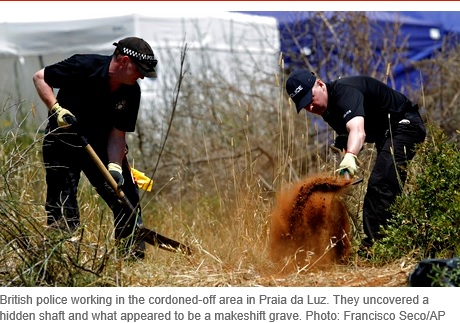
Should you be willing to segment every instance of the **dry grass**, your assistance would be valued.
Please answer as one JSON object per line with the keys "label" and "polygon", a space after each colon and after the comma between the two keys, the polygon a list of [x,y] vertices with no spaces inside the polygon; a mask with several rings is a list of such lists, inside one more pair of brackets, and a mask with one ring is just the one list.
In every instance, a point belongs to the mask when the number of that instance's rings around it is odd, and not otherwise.
{"label": "dry grass", "polygon": [[[103,286],[287,286],[405,286],[408,273],[412,270],[414,263],[400,261],[384,266],[374,266],[372,262],[363,260],[353,251],[348,265],[334,265],[327,268],[318,268],[314,266],[287,272],[277,264],[271,263],[268,250],[268,237],[270,216],[275,202],[274,196],[254,187],[240,191],[236,199],[215,201],[204,199],[197,190],[195,204],[185,201],[174,202],[160,198],[146,202],[143,211],[146,225],[165,235],[190,245],[194,251],[193,256],[186,256],[148,246],[146,260],[135,262],[119,260],[113,247],[112,220],[110,212],[87,182],[83,179],[79,196],[82,210],[82,229],[73,236],[67,236],[51,239],[49,233],[45,232],[43,206],[30,201],[43,199],[42,191],[37,195],[29,195],[38,184],[34,181],[20,181],[25,193],[16,197],[19,203],[26,202],[14,215],[27,225],[21,230],[27,234],[31,242],[28,251],[39,254],[36,258],[24,258],[27,250],[15,248],[19,238],[16,232],[7,244],[3,235],[1,256],[4,261],[0,275],[1,286],[29,285],[28,279],[21,280],[21,275],[28,275],[29,267],[24,267],[24,260],[37,259],[39,265],[48,263],[49,280],[42,275],[36,285]],[[44,176],[37,164],[29,161],[27,165],[36,165],[28,168],[34,175],[26,171],[28,179]],[[63,252],[51,256],[49,251],[60,248]]]}
{"label": "dry grass", "polygon": [[[244,198],[239,198],[235,213],[227,209],[228,214],[221,214],[220,219],[201,208],[193,211],[162,205],[162,210],[155,210],[165,216],[156,224],[160,232],[190,245],[194,251],[191,256],[171,253],[154,247],[148,246],[146,259],[140,262],[132,263],[120,262],[116,275],[117,279],[116,286],[198,286],[202,287],[231,286],[319,286],[367,286],[407,286],[407,276],[416,264],[409,257],[386,265],[376,265],[371,261],[359,257],[355,247],[352,251],[347,265],[332,265],[324,267],[309,266],[287,271],[281,264],[272,262],[269,253],[269,222],[274,200],[260,197],[260,202],[255,204],[253,194],[246,194]],[[155,221],[150,217],[149,225],[155,229]],[[192,225],[186,225],[192,217]]]}
{"label": "dry grass", "polygon": [[219,259],[205,252],[200,252],[188,258],[182,256],[166,254],[160,251],[150,250],[148,258],[142,262],[129,265],[121,269],[120,278],[125,282],[124,286],[152,286],[215,287],[235,286],[308,287],[398,287],[407,286],[407,276],[413,269],[416,263],[407,263],[403,260],[384,266],[375,266],[366,261],[357,259],[349,265],[336,265],[326,269],[317,270],[313,269],[306,272],[279,273],[271,263],[262,254],[255,264],[245,259],[241,259],[241,262],[236,264],[224,263]]}
{"label": "dry grass", "polygon": [[[4,265],[0,271],[0,284],[4,286],[197,286],[405,286],[409,265],[392,264],[384,267],[374,267],[371,263],[360,260],[353,250],[349,265],[337,265],[320,269],[313,265],[291,271],[271,262],[268,252],[270,218],[274,205],[277,191],[300,179],[296,167],[320,169],[332,175],[334,163],[327,164],[319,155],[330,157],[316,142],[315,157],[305,156],[305,151],[295,149],[294,120],[299,116],[286,109],[287,117],[279,117],[278,127],[284,131],[274,138],[277,156],[271,179],[267,181],[267,172],[263,172],[268,154],[254,154],[253,146],[260,144],[251,131],[261,118],[243,110],[242,119],[245,126],[239,141],[230,140],[231,145],[220,151],[231,158],[215,161],[206,153],[207,167],[200,166],[201,170],[190,177],[190,167],[179,168],[167,183],[155,185],[153,192],[144,194],[142,200],[143,219],[146,225],[162,234],[191,246],[195,253],[189,257],[148,246],[146,260],[133,263],[118,259],[113,239],[113,219],[110,211],[83,177],[79,192],[82,227],[74,236],[60,236],[45,230],[45,215],[43,206],[45,195],[44,170],[41,161],[41,137],[37,134],[32,141],[21,127],[5,135],[2,156],[4,162],[1,170],[4,181],[0,183],[5,198],[0,202],[2,216],[0,242],[0,259]],[[355,201],[362,194],[360,185],[348,203],[354,211],[354,223],[359,217],[359,205]],[[27,244],[20,244],[24,235],[28,240]],[[292,164],[293,157],[298,161]]]}

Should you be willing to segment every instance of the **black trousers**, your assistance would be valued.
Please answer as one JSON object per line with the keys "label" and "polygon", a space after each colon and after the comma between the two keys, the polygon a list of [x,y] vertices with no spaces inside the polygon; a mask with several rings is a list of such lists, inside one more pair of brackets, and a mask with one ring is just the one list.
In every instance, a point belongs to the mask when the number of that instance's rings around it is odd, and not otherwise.
{"label": "black trousers", "polygon": [[[114,216],[115,238],[125,238],[131,235],[138,225],[142,225],[140,207],[137,208],[135,214],[121,203],[114,192],[108,185],[103,175],[82,145],[81,138],[75,134],[63,132],[50,134],[48,130],[42,146],[43,160],[45,165],[47,190],[45,207],[47,215],[47,224],[49,225],[64,218],[70,228],[77,228],[80,223],[80,216],[77,198],[77,190],[82,171],[98,193],[112,210]],[[122,171],[124,179],[123,191],[133,206],[138,205],[139,199],[138,186],[134,183],[128,163],[124,162],[122,166]],[[103,163],[107,165],[106,145],[91,145]]]}
{"label": "black trousers", "polygon": [[375,164],[369,178],[367,190],[364,200],[363,207],[363,228],[367,238],[363,241],[370,242],[380,238],[379,233],[380,226],[384,226],[391,215],[389,208],[396,198],[401,192],[407,177],[407,164],[415,155],[414,149],[415,145],[424,141],[426,134],[426,130],[423,122],[418,112],[409,112],[404,115],[403,119],[409,120],[409,124],[404,120],[401,124],[397,121],[392,124],[391,131],[387,131],[385,138],[376,143],[377,149],[377,155]]}

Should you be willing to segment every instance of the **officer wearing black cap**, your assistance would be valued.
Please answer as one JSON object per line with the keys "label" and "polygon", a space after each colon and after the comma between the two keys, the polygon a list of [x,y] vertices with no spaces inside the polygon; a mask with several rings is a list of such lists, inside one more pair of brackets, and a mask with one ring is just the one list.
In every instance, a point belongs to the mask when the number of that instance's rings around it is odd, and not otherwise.
{"label": "officer wearing black cap", "polygon": [[140,72],[146,77],[157,77],[155,69],[157,61],[149,44],[140,38],[134,37],[128,37],[117,42],[112,44],[117,47],[118,52],[114,53],[118,55],[118,53],[129,56],[134,63],[137,67]]}
{"label": "officer wearing black cap", "polygon": [[362,242],[365,247],[371,246],[375,240],[381,238],[379,232],[380,226],[385,224],[391,215],[388,209],[402,189],[400,183],[405,183],[407,163],[415,156],[414,146],[424,141],[426,134],[425,126],[418,111],[418,106],[401,93],[391,88],[382,82],[367,76],[358,76],[346,77],[330,82],[324,82],[309,71],[301,69],[291,73],[286,82],[286,91],[295,104],[298,114],[302,109],[321,116],[336,132],[340,136],[348,136],[344,148],[345,153],[338,170],[341,174],[348,173],[353,176],[358,170],[357,154],[362,150],[364,142],[375,143],[377,151],[376,161],[368,181],[368,185],[363,207],[363,225],[366,236]]}
{"label": "officer wearing black cap", "polygon": [[[157,62],[153,50],[145,40],[137,37],[128,37],[114,43],[115,49],[112,55],[84,54],[76,54],[62,61],[45,67],[34,74],[33,81],[39,95],[50,112],[43,145],[43,157],[46,173],[47,194],[45,207],[48,226],[75,232],[80,224],[80,215],[77,200],[77,190],[80,177],[82,171],[114,213],[115,238],[125,241],[123,252],[128,256],[144,258],[145,244],[132,239],[137,228],[142,224],[140,208],[134,216],[119,203],[115,192],[108,188],[101,172],[82,147],[80,134],[84,136],[107,168],[132,205],[138,205],[139,199],[138,188],[133,181],[126,155],[127,149],[125,134],[135,130],[141,95],[140,87],[137,81],[146,77],[157,77],[155,69]],[[66,123],[71,119],[77,122],[79,134]],[[59,89],[55,97],[53,89]]]}

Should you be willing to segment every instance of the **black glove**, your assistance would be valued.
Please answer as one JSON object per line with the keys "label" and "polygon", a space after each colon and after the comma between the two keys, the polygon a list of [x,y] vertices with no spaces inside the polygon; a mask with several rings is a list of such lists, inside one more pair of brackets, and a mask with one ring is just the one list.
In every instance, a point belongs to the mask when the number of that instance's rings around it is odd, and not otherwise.
{"label": "black glove", "polygon": [[112,162],[108,164],[108,169],[110,173],[114,179],[117,184],[118,188],[120,188],[124,183],[124,179],[122,173],[122,167],[119,165],[115,163]]}

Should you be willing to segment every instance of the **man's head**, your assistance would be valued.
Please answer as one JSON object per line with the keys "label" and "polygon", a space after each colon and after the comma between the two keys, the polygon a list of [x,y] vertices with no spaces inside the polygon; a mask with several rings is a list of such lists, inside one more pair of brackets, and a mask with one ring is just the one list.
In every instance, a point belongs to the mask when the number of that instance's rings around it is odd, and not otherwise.
{"label": "man's head", "polygon": [[312,89],[316,82],[316,78],[314,74],[309,71],[300,69],[302,70],[297,70],[291,73],[286,82],[286,90],[291,99],[294,101],[298,113],[304,108],[311,104],[312,100]]}
{"label": "man's head", "polygon": [[144,40],[140,38],[136,37],[128,37],[123,39],[118,42],[112,43],[117,48],[114,52],[118,51],[121,55],[125,55],[129,57],[136,66],[139,71],[143,76],[148,77],[157,77],[156,73],[155,68],[157,64],[157,60],[155,59],[153,51],[149,44]]}

